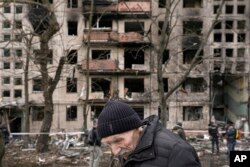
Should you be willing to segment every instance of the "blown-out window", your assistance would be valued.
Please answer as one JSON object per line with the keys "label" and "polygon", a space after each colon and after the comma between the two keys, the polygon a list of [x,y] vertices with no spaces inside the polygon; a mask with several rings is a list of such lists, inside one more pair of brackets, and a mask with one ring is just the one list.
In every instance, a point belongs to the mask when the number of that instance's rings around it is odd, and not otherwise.
{"label": "blown-out window", "polygon": [[66,111],[67,109],[66,117],[66,121],[76,121],[77,119],[77,106],[72,106],[68,105]]}
{"label": "blown-out window", "polygon": [[197,121],[203,119],[202,108],[201,106],[186,106],[184,107],[183,108],[183,121]]}

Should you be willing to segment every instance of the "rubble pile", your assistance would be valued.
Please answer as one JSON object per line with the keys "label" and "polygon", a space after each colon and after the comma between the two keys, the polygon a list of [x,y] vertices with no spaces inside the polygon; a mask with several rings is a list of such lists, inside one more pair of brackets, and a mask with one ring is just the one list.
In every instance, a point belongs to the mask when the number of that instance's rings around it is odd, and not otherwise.
{"label": "rubble pile", "polygon": [[[27,166],[27,164],[31,165],[39,165],[43,166],[55,164],[59,164],[59,166],[69,165],[72,166],[88,166],[90,158],[88,148],[84,142],[79,140],[79,138],[74,136],[66,136],[63,140],[63,138],[52,137],[50,143],[50,151],[45,153],[37,153],[35,147],[35,141],[30,143],[28,148],[24,148],[23,140],[17,139],[12,139],[9,144],[6,145],[6,149],[4,158],[2,162],[9,165],[7,166]],[[188,138],[188,142],[195,148],[201,161],[203,167],[213,167],[222,166],[227,167],[229,163],[227,153],[226,140],[221,138],[220,143],[220,154],[212,154],[211,149],[211,142],[206,136],[202,138],[201,136],[196,137],[194,136]],[[111,159],[111,152],[107,147],[103,147],[104,154],[101,161],[101,167],[108,167]],[[245,139],[237,140],[236,150],[250,150],[250,140]]]}
{"label": "rubble pile", "polygon": [[[22,140],[18,139],[12,139],[9,144],[6,145],[5,154],[3,160],[3,164],[8,164],[8,166],[24,166],[28,164],[32,166],[33,165],[40,165],[45,166],[55,164],[61,164],[73,166],[88,166],[90,158],[88,148],[83,141],[79,141],[79,138],[72,136],[71,137],[67,136],[64,140],[52,137],[50,143],[50,151],[45,153],[37,153],[35,147],[35,141],[28,145],[28,148],[24,148],[24,144]],[[104,162],[102,164],[108,163],[110,155],[110,151],[105,151],[108,148],[104,148],[105,152],[103,159]]]}

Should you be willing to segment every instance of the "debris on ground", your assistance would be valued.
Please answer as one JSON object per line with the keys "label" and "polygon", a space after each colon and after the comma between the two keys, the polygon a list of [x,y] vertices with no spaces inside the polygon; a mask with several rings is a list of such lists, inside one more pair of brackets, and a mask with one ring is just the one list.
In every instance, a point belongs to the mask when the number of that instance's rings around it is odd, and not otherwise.
{"label": "debris on ground", "polygon": [[[61,164],[75,166],[88,166],[90,160],[88,148],[86,144],[82,141],[80,141],[77,137],[73,136],[68,136],[63,139],[61,138],[52,137],[49,146],[50,151],[45,153],[37,153],[35,148],[36,142],[34,141],[28,144],[28,148],[24,148],[23,141],[19,139],[11,139],[5,150],[5,155],[3,159],[3,163],[8,163],[8,166],[18,165],[19,166],[25,166],[26,164],[43,166],[44,165]],[[215,155],[212,154],[211,149],[211,142],[207,136],[193,136],[188,138],[188,142],[196,149],[197,153],[201,160],[202,166],[206,167],[210,166],[212,162],[214,164],[212,166],[228,166],[226,139],[220,139],[220,153]],[[110,161],[111,156],[111,152],[107,147],[103,147],[103,151],[104,155],[101,160],[100,167],[107,167]],[[237,140],[236,150],[250,150],[250,140],[245,139]]]}

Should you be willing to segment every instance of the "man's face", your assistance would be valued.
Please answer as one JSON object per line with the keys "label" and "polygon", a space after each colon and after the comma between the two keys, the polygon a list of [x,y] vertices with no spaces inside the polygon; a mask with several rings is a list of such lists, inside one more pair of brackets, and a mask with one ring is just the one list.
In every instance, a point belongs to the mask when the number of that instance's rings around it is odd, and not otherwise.
{"label": "man's face", "polygon": [[142,131],[138,128],[139,129],[134,129],[123,133],[110,136],[106,137],[102,139],[102,143],[106,144],[107,145],[111,148],[112,153],[116,156],[121,156],[125,158],[133,152],[137,145],[138,141],[140,137],[140,132]]}

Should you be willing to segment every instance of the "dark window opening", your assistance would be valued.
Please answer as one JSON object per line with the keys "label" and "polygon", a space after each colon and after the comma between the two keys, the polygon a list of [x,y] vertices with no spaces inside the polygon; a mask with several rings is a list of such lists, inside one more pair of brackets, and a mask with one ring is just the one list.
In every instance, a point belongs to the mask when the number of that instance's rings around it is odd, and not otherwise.
{"label": "dark window opening", "polygon": [[138,49],[126,49],[124,55],[124,61],[125,69],[131,69],[133,68],[133,64],[144,64],[145,62],[144,54],[144,50]]}
{"label": "dark window opening", "polygon": [[3,28],[10,28],[11,26],[11,25],[10,21],[6,20],[4,21],[3,22]]}
{"label": "dark window opening", "polygon": [[221,29],[222,27],[222,22],[220,21],[215,21],[214,25],[214,29]]}
{"label": "dark window opening", "polygon": [[2,95],[2,97],[10,97],[10,90],[3,90]]}
{"label": "dark window opening", "polygon": [[245,6],[244,5],[240,5],[238,6],[237,7],[237,14],[244,14],[245,12]]}
{"label": "dark window opening", "polygon": [[78,22],[76,21],[68,21],[68,35],[77,35],[78,33],[77,29],[78,25]]}
{"label": "dark window opening", "polygon": [[15,28],[18,29],[22,29],[22,21],[18,20],[16,20],[14,24]]}
{"label": "dark window opening", "polygon": [[244,72],[245,70],[245,62],[237,62],[236,67],[236,71],[240,72]]}
{"label": "dark window opening", "polygon": [[183,8],[201,8],[202,6],[202,0],[183,0]]}
{"label": "dark window opening", "polygon": [[132,107],[138,115],[142,121],[144,118],[144,108],[142,107],[136,106],[132,106]]}
{"label": "dark window opening", "polygon": [[22,55],[22,49],[17,49],[16,48],[15,53],[17,57],[21,57]]}
{"label": "dark window opening", "polygon": [[219,61],[215,61],[214,64],[214,68],[213,68],[215,72],[220,72],[221,68],[221,62]]}
{"label": "dark window opening", "polygon": [[237,38],[238,42],[245,42],[246,36],[246,34],[244,33],[239,33],[237,37],[238,39]]}
{"label": "dark window opening", "polygon": [[10,84],[10,77],[3,77],[2,83],[5,84]]}
{"label": "dark window opening", "polygon": [[166,6],[166,0],[159,0],[159,2],[158,7],[161,8],[165,8]]}
{"label": "dark window opening", "polygon": [[32,121],[42,121],[44,117],[44,106],[33,106],[32,109]]}
{"label": "dark window opening", "polygon": [[[197,51],[197,49],[184,49],[183,54],[183,63],[186,64],[191,64],[191,63],[195,56]],[[199,56],[196,60],[196,62],[201,61],[202,59],[203,52],[202,50]]]}
{"label": "dark window opening", "polygon": [[163,53],[162,60],[162,64],[164,64],[168,62],[169,58],[169,50],[167,49],[165,49]]}
{"label": "dark window opening", "polygon": [[227,48],[225,51],[226,53],[226,57],[233,57],[233,49],[229,48],[231,49]]}
{"label": "dark window opening", "polygon": [[233,21],[229,20],[231,21],[228,20],[226,21],[225,22],[225,28],[228,29],[233,29]]}
{"label": "dark window opening", "polygon": [[71,105],[67,106],[66,121],[76,121],[77,119],[77,106],[69,106]]}
{"label": "dark window opening", "polygon": [[110,58],[111,51],[109,50],[92,50],[92,59],[103,60],[111,59]]}
{"label": "dark window opening", "polygon": [[76,93],[77,91],[77,78],[67,78],[66,89],[67,87],[67,93]]}
{"label": "dark window opening", "polygon": [[4,49],[4,57],[10,57],[10,49]]}
{"label": "dark window opening", "polygon": [[207,86],[206,81],[202,78],[187,78],[183,85],[183,88],[188,92],[196,93],[200,92],[204,92]]}
{"label": "dark window opening", "polygon": [[9,41],[11,39],[11,35],[7,34],[4,34],[3,38],[5,38],[2,40],[6,41]]}
{"label": "dark window opening", "polygon": [[40,78],[34,78],[33,81],[33,91],[43,91],[42,83],[42,79]]}
{"label": "dark window opening", "polygon": [[53,50],[49,50],[49,52],[47,56],[47,63],[49,64],[53,64]]}
{"label": "dark window opening", "polygon": [[214,51],[214,57],[221,57],[222,55],[222,49],[218,48],[215,48]]}
{"label": "dark window opening", "polygon": [[183,108],[183,121],[197,121],[203,119],[202,107],[200,106],[186,106],[184,107]]}
{"label": "dark window opening", "polygon": [[18,98],[22,97],[22,90],[18,89],[16,90],[14,90],[14,98]]}
{"label": "dark window opening", "polygon": [[246,21],[244,20],[240,20],[238,21],[237,22],[237,29],[245,29],[246,25]]}
{"label": "dark window opening", "polygon": [[202,21],[184,21],[183,24],[183,34],[187,35],[191,35],[193,34],[197,35],[201,35],[203,25]]}
{"label": "dark window opening", "polygon": [[237,51],[237,57],[245,57],[245,48],[238,48]]}
{"label": "dark window opening", "polygon": [[77,50],[71,50],[67,56],[67,63],[70,64],[77,64],[78,58],[78,54]]}
{"label": "dark window opening", "polygon": [[219,5],[214,5],[213,9],[213,13],[216,14],[217,14],[217,13],[219,9]]}
{"label": "dark window opening", "polygon": [[15,35],[15,40],[18,42],[22,42],[22,35],[18,34],[19,35]]}
{"label": "dark window opening", "polygon": [[70,8],[78,8],[78,0],[68,0],[68,2],[67,7]]}
{"label": "dark window opening", "polygon": [[225,36],[226,40],[225,38],[226,42],[233,42],[234,41],[233,37],[234,39],[234,34],[232,33],[226,33]]}
{"label": "dark window opening", "polygon": [[22,85],[22,78],[14,78],[14,85]]}
{"label": "dark window opening", "polygon": [[3,62],[3,69],[10,69],[10,62]]}
{"label": "dark window opening", "polygon": [[104,97],[106,98],[110,97],[110,91],[111,83],[111,79],[97,78],[92,78],[91,83],[91,92],[102,92],[104,93]]}
{"label": "dark window opening", "polygon": [[142,78],[127,78],[125,79],[124,80],[124,87],[128,89],[127,94],[130,98],[131,97],[131,93],[133,92],[142,93],[144,92],[144,79]]}
{"label": "dark window opening", "polygon": [[94,28],[112,28],[112,19],[110,17],[104,16],[95,16],[93,17],[92,26]]}
{"label": "dark window opening", "polygon": [[15,62],[15,67],[13,68],[18,69],[22,69],[23,65],[23,62]]}
{"label": "dark window opening", "polygon": [[97,119],[102,111],[103,107],[104,106],[91,106],[91,120]]}
{"label": "dark window opening", "polygon": [[144,35],[144,22],[125,22],[125,32],[136,32],[142,34],[140,35]]}
{"label": "dark window opening", "polygon": [[18,14],[22,13],[23,7],[21,6],[15,6],[15,10],[16,14]]}
{"label": "dark window opening", "polygon": [[163,84],[164,92],[168,92],[168,78],[163,78]]}
{"label": "dark window opening", "polygon": [[4,6],[4,13],[11,13],[11,9],[10,6]]}
{"label": "dark window opening", "polygon": [[233,14],[233,5],[226,5],[225,13],[228,14]]}

